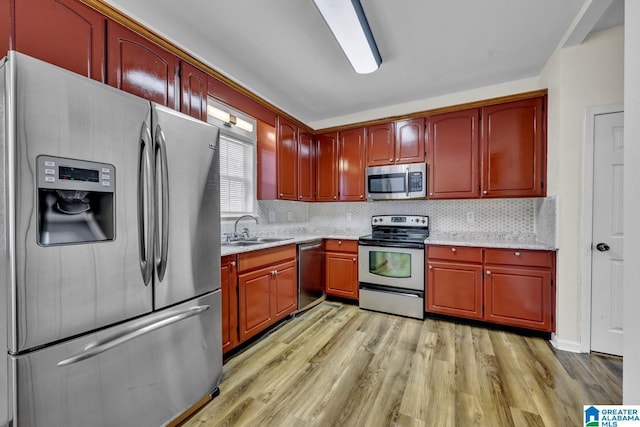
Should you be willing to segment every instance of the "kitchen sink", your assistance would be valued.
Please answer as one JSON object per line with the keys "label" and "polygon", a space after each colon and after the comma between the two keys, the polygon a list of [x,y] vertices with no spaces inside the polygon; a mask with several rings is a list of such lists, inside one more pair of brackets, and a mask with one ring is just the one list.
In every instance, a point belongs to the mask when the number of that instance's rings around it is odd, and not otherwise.
{"label": "kitchen sink", "polygon": [[224,241],[221,242],[221,245],[226,246],[249,246],[263,244],[268,243],[272,243],[289,240],[293,238],[273,238],[265,237],[263,238],[258,238],[246,240]]}

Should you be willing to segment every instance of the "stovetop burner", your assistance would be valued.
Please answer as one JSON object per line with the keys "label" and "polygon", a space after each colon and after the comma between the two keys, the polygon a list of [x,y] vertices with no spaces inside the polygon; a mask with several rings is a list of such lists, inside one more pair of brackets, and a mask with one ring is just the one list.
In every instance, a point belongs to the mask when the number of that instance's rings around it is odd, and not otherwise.
{"label": "stovetop burner", "polygon": [[424,243],[424,241],[429,235],[429,217],[414,215],[410,216],[392,215],[377,215],[372,217],[372,234],[360,237],[360,241],[367,241],[392,242],[396,243],[401,242],[409,242]]}

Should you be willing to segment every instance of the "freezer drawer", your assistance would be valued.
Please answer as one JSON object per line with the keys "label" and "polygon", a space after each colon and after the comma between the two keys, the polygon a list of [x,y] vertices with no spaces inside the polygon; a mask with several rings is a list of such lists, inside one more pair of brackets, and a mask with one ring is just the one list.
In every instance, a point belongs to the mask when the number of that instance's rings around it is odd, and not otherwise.
{"label": "freezer drawer", "polygon": [[222,373],[221,328],[221,307],[220,290],[172,308],[87,336],[21,356],[9,358],[10,372],[14,379],[15,388],[12,392],[14,423],[17,427],[38,426],[80,427],[91,426],[161,426],[176,417],[219,385]]}

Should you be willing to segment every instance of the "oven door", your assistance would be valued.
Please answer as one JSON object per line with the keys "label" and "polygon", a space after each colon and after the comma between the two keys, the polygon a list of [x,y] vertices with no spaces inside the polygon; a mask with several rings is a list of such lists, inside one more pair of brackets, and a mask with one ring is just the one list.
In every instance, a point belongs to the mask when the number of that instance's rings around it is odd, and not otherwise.
{"label": "oven door", "polygon": [[389,246],[364,244],[360,242],[358,249],[358,265],[359,282],[364,283],[380,285],[388,287],[415,290],[423,292],[425,288],[424,271],[425,259],[424,246],[411,248],[394,245]]}

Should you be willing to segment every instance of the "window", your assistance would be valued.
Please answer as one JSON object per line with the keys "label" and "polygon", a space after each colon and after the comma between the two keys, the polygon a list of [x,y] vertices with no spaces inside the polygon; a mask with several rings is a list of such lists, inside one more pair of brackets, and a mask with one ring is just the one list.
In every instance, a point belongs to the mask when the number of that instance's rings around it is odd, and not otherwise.
{"label": "window", "polygon": [[222,216],[237,216],[254,213],[255,193],[255,148],[254,144],[231,138],[225,135],[221,135],[220,140],[220,207]]}
{"label": "window", "polygon": [[220,158],[220,209],[221,217],[238,217],[245,214],[255,214],[256,198],[256,131],[255,120],[236,111],[227,106],[209,98],[208,103],[208,122],[220,128],[219,148]]}

